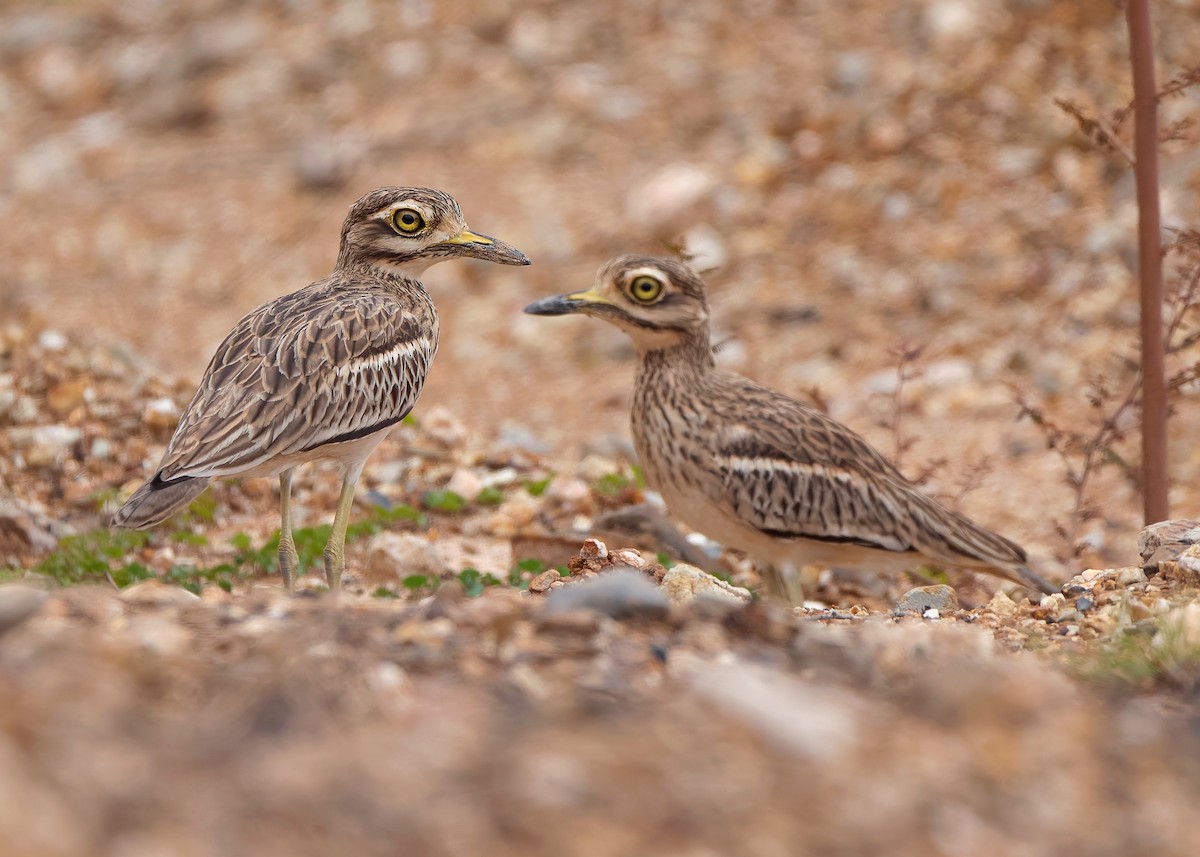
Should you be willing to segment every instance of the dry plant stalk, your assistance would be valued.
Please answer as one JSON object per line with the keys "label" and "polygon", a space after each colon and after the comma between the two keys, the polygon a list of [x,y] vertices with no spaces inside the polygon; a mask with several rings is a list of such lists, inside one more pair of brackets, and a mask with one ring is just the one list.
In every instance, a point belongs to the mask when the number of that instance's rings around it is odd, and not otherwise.
{"label": "dry plant stalk", "polygon": [[[1078,554],[1077,540],[1083,523],[1097,513],[1087,499],[1087,489],[1096,470],[1105,465],[1118,466],[1132,485],[1143,493],[1145,522],[1152,523],[1169,515],[1166,424],[1173,402],[1200,378],[1200,362],[1184,363],[1168,377],[1165,364],[1170,357],[1179,365],[1183,354],[1200,342],[1200,330],[1186,331],[1185,320],[1200,296],[1200,231],[1180,229],[1171,245],[1162,247],[1158,197],[1157,157],[1159,144],[1184,138],[1192,119],[1183,119],[1161,132],[1157,128],[1157,105],[1165,98],[1180,96],[1187,88],[1200,84],[1200,67],[1186,68],[1155,92],[1148,8],[1145,0],[1129,0],[1126,7],[1129,21],[1135,98],[1107,119],[1069,99],[1056,99],[1056,104],[1077,123],[1081,131],[1101,149],[1114,152],[1134,168],[1138,192],[1141,340],[1140,361],[1129,363],[1129,386],[1118,396],[1104,378],[1093,379],[1087,396],[1096,414],[1091,433],[1065,428],[1020,391],[1014,393],[1022,415],[1034,422],[1063,461],[1067,483],[1074,492],[1074,503],[1068,524],[1056,523],[1056,529]],[[1140,465],[1131,464],[1116,447],[1126,437],[1136,416],[1142,421],[1142,457]],[[1173,254],[1182,258],[1169,294],[1163,296],[1162,271],[1164,258]],[[1123,125],[1132,114],[1135,120],[1135,145],[1132,151],[1122,136]]]}
{"label": "dry plant stalk", "polygon": [[1159,139],[1157,109],[1161,95],[1156,88],[1149,0],[1127,0],[1126,8],[1129,28],[1134,95],[1135,165],[1138,211],[1142,408],[1141,406],[1143,494],[1144,522],[1149,524],[1169,518],[1169,492],[1165,348],[1161,308],[1163,300],[1163,272],[1158,166]]}
{"label": "dry plant stalk", "polygon": [[[1094,415],[1090,431],[1066,427],[1043,407],[1032,402],[1026,394],[1014,387],[1014,396],[1020,408],[1020,418],[1028,418],[1040,429],[1049,448],[1057,454],[1063,465],[1066,483],[1073,491],[1073,505],[1067,522],[1054,521],[1055,530],[1069,547],[1072,557],[1081,552],[1080,535],[1084,524],[1099,514],[1089,497],[1088,490],[1095,475],[1104,467],[1115,467],[1135,490],[1142,488],[1142,470],[1122,452],[1121,445],[1133,429],[1142,404],[1142,380],[1140,364],[1127,357],[1120,368],[1129,374],[1118,387],[1101,375],[1090,382],[1086,396]],[[1200,230],[1181,230],[1167,249],[1167,254],[1181,257],[1166,300],[1166,320],[1163,338],[1163,352],[1177,366],[1166,382],[1169,406],[1200,380],[1200,359],[1188,361],[1187,356],[1200,341],[1200,327],[1193,328],[1187,323],[1200,300]]]}

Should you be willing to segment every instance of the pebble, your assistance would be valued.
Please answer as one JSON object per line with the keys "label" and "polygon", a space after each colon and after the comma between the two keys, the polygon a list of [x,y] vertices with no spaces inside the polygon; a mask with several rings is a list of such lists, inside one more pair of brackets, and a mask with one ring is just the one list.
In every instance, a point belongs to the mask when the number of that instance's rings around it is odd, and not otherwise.
{"label": "pebble", "polygon": [[637,551],[629,548],[625,548],[616,550],[612,552],[612,558],[615,563],[627,566],[639,570],[644,568],[648,564],[644,557]]}
{"label": "pebble", "polygon": [[668,226],[690,213],[714,192],[717,185],[716,180],[705,170],[692,164],[680,162],[666,166],[635,187],[630,193],[626,202],[626,209],[631,221],[646,226],[664,225]]}
{"label": "pebble", "polygon": [[485,527],[488,532],[497,537],[510,539],[519,534],[534,522],[540,509],[538,501],[524,493],[517,493],[507,499],[487,520]]}
{"label": "pebble", "polygon": [[55,467],[61,465],[72,446],[80,440],[82,433],[79,428],[65,425],[45,425],[28,428],[15,428],[9,429],[8,435],[15,449],[21,452],[26,463],[32,467]]}
{"label": "pebble", "polygon": [[602,562],[609,557],[608,549],[604,542],[594,538],[589,538],[584,541],[579,553],[579,558],[588,564]]}
{"label": "pebble", "polygon": [[617,619],[666,616],[671,603],[666,595],[642,573],[628,569],[615,569],[591,579],[556,589],[547,596],[542,614],[548,616],[586,610],[603,614]]}
{"label": "pebble", "polygon": [[1119,570],[1118,576],[1118,580],[1121,585],[1127,587],[1140,583],[1144,583],[1148,580],[1143,569],[1139,567],[1126,567]]}
{"label": "pebble", "polygon": [[1055,610],[1061,608],[1066,602],[1065,596],[1060,593],[1055,593],[1044,595],[1039,602],[1039,607],[1048,610]]}
{"label": "pebble", "polygon": [[1192,545],[1182,552],[1179,556],[1176,563],[1177,569],[1185,572],[1184,578],[1191,578],[1187,582],[1194,584],[1200,583],[1200,545]]}
{"label": "pebble", "polygon": [[367,559],[364,569],[364,575],[368,585],[387,585],[396,583],[411,575],[440,573],[440,563],[433,545],[427,537],[412,533],[385,531],[373,535],[367,542]]}
{"label": "pebble", "polygon": [[143,411],[142,418],[144,425],[153,433],[160,436],[167,435],[173,432],[179,421],[181,413],[174,400],[168,397],[162,397],[148,402]]}
{"label": "pebble", "polygon": [[1010,616],[1017,612],[1018,608],[1015,602],[1003,591],[997,591],[987,605],[987,609],[994,614],[1001,617],[1005,617]]}
{"label": "pebble", "polygon": [[434,553],[441,575],[453,575],[469,568],[504,579],[515,563],[511,539],[490,538],[475,536],[443,536],[434,542]]}
{"label": "pebble", "polygon": [[592,492],[585,481],[575,478],[561,478],[553,480],[547,488],[544,495],[546,501],[553,504],[559,509],[568,514],[587,514],[593,509]]}
{"label": "pebble", "polygon": [[186,606],[201,603],[199,596],[181,587],[169,585],[155,579],[150,579],[129,586],[119,592],[119,598],[127,604],[135,606]]}
{"label": "pebble", "polygon": [[752,597],[750,591],[741,587],[734,586],[694,566],[680,563],[667,570],[660,583],[662,590],[673,604],[683,605],[690,604],[700,599],[712,599],[737,603],[748,603]]}
{"label": "pebble", "polygon": [[47,601],[48,594],[43,590],[21,584],[7,584],[0,587],[0,636],[20,625],[35,615]]}
{"label": "pebble", "polygon": [[557,569],[551,569],[537,575],[529,581],[529,591],[535,593],[542,593],[548,591],[553,583],[559,580],[561,576]]}
{"label": "pebble", "polygon": [[38,345],[42,350],[50,352],[60,352],[66,349],[68,342],[67,337],[62,333],[56,330],[50,329],[46,329],[39,334],[38,341]]}
{"label": "pebble", "polygon": [[457,468],[445,486],[445,490],[452,492],[470,501],[477,497],[484,487],[483,482],[473,471],[467,468]]}
{"label": "pebble", "polygon": [[1151,558],[1159,551],[1165,548],[1177,555],[1190,545],[1200,544],[1200,521],[1189,519],[1175,519],[1149,525],[1141,530],[1138,537],[1138,552],[1144,563],[1148,564]]}
{"label": "pebble", "polygon": [[182,652],[191,642],[191,636],[187,629],[173,618],[161,615],[146,615],[133,618],[125,630],[133,642],[140,647],[160,655],[169,656]]}
{"label": "pebble", "polygon": [[1200,603],[1192,603],[1185,606],[1173,609],[1160,619],[1160,630],[1155,639],[1155,647],[1164,648],[1168,646],[1194,651],[1200,647]]}
{"label": "pebble", "polygon": [[[898,602],[895,610],[896,614],[915,613],[923,616],[929,611],[934,611],[939,617],[941,613],[957,611],[959,607],[957,596],[953,588],[943,584],[912,588],[902,595]],[[938,618],[934,616],[928,618]]]}
{"label": "pebble", "polygon": [[443,447],[450,448],[461,446],[466,439],[467,433],[464,424],[446,408],[441,406],[433,406],[420,419],[420,428],[425,435]]}
{"label": "pebble", "polygon": [[1080,621],[1082,617],[1080,611],[1074,607],[1069,607],[1060,611],[1054,615],[1052,621],[1057,624],[1074,623]]}
{"label": "pebble", "polygon": [[0,559],[24,553],[32,549],[42,553],[53,550],[57,543],[53,520],[32,505],[13,500],[0,499]]}

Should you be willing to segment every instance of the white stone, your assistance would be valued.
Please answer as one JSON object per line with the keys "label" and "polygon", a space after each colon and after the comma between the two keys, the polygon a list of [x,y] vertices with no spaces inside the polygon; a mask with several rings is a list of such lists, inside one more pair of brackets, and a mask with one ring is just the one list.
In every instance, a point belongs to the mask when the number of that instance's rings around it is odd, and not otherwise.
{"label": "white stone", "polygon": [[128,604],[142,606],[183,606],[201,603],[199,596],[181,587],[166,584],[156,579],[149,579],[132,585],[122,590],[119,595],[120,599]]}
{"label": "white stone", "polygon": [[702,597],[710,597],[735,603],[745,603],[750,601],[752,596],[749,590],[732,585],[711,575],[696,567],[680,563],[667,570],[661,582],[661,587],[671,601],[676,604],[689,604]]}
{"label": "white stone", "polygon": [[484,486],[482,480],[472,471],[466,468],[460,468],[455,470],[444,489],[454,493],[471,502],[477,497]]}
{"label": "white stone", "polygon": [[459,446],[465,441],[467,433],[464,425],[456,416],[447,409],[441,406],[434,406],[419,418],[420,427],[429,438],[442,445],[449,448]]}
{"label": "white stone", "polygon": [[631,191],[626,200],[627,213],[632,221],[644,225],[668,223],[689,212],[711,195],[716,186],[716,180],[706,171],[689,163],[677,163],[666,166]]}
{"label": "white stone", "polygon": [[367,559],[364,571],[367,582],[374,584],[394,584],[411,575],[440,575],[441,565],[432,543],[427,537],[417,534],[386,531],[372,536],[367,543]]}

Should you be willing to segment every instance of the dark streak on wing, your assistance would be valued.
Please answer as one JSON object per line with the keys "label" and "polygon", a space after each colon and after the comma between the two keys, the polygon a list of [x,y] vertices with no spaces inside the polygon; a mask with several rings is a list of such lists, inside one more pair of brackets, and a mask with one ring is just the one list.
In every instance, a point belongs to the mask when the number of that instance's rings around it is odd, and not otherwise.
{"label": "dark streak on wing", "polygon": [[308,452],[329,445],[351,441],[361,438],[382,430],[401,421],[409,414],[408,410],[398,416],[386,419],[378,423],[362,427],[349,432],[320,441],[304,448],[301,452]]}
{"label": "dark streak on wing", "polygon": [[776,538],[787,539],[804,539],[828,543],[856,545],[879,550],[886,550],[897,553],[917,553],[915,548],[910,547],[902,551],[898,551],[874,541],[862,538],[843,536],[818,535],[780,530],[763,529],[759,531]]}

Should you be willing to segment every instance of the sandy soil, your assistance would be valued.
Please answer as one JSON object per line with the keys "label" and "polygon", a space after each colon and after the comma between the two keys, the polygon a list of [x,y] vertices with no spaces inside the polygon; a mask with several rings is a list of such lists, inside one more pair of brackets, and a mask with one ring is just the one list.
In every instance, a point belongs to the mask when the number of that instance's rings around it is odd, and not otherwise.
{"label": "sandy soil", "polygon": [[[430,184],[456,195],[472,227],[515,243],[535,261],[529,269],[447,263],[425,277],[443,317],[443,344],[417,418],[383,446],[366,473],[359,519],[377,502],[420,504],[430,488],[496,486],[503,502],[386,526],[350,546],[355,598],[283,600],[262,568],[199,597],[93,586],[56,589],[0,638],[0,849],[4,855],[301,853],[536,854],[1195,853],[1196,677],[1190,573],[1092,577],[1054,602],[993,602],[993,584],[954,574],[961,607],[932,620],[890,613],[911,580],[826,579],[820,596],[843,616],[676,604],[648,616],[547,619],[541,599],[500,585],[475,598],[405,591],[402,573],[417,556],[439,580],[470,563],[564,562],[607,513],[645,499],[635,487],[597,488],[622,466],[633,353],[619,333],[591,320],[529,318],[519,310],[538,296],[584,287],[608,256],[684,245],[708,259],[722,363],[790,394],[815,398],[891,455],[900,412],[904,470],[915,475],[938,459],[926,487],[1032,549],[1065,579],[1086,568],[1138,567],[1139,500],[1118,467],[1099,472],[1087,497],[1095,512],[1068,541],[1072,499],[1059,458],[1015,404],[1019,393],[1071,428],[1096,421],[1085,393],[1094,378],[1125,384],[1137,328],[1133,181],[1118,155],[1099,151],[1053,102],[1066,97],[1105,116],[1130,98],[1123,17],[1115,4],[978,0],[723,3],[239,0],[7,3],[0,12],[0,559],[19,578],[101,523],[103,503],[148,473],[215,345],[244,311],[328,273],[346,207],[380,184]],[[253,481],[217,487],[215,512],[103,560],[156,573],[234,562],[233,534],[263,545],[275,526],[271,485]],[[1196,396],[1183,389],[1172,426],[1172,500],[1178,516],[1197,516]],[[1194,227],[1200,175],[1192,140],[1163,145],[1165,223]],[[1200,54],[1200,19],[1190,3],[1155,4],[1160,74],[1168,78]],[[319,471],[297,486],[300,521],[322,523],[337,487]],[[670,533],[601,535],[654,556]],[[1164,125],[1197,114],[1195,93],[1163,102]],[[922,347],[896,404],[898,347]],[[724,558],[735,583],[758,583],[745,562]],[[559,473],[543,498],[522,484]],[[1134,438],[1114,450],[1136,460]]]}

